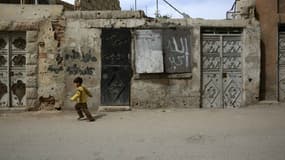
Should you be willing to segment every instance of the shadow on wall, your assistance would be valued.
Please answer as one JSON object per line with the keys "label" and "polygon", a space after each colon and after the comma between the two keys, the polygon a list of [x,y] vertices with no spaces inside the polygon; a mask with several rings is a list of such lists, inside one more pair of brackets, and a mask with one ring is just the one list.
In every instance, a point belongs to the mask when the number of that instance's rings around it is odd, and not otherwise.
{"label": "shadow on wall", "polygon": [[260,85],[260,92],[259,96],[260,95],[259,99],[260,101],[265,99],[265,86],[266,76],[266,72],[265,70],[266,66],[265,51],[266,48],[264,43],[263,40],[260,42],[261,50],[261,72],[260,76],[261,74],[260,80],[261,78]]}

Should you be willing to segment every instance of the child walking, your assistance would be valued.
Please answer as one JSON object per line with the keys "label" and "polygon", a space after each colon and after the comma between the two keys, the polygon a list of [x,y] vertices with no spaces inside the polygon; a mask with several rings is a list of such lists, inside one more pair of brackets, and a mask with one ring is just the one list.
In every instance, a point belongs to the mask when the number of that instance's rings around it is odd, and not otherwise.
{"label": "child walking", "polygon": [[87,105],[87,99],[88,97],[92,97],[92,94],[89,92],[90,91],[83,86],[82,87],[83,79],[80,77],[78,77],[73,80],[75,81],[73,81],[76,88],[76,92],[70,99],[77,102],[75,106],[75,108],[78,114],[78,120],[82,120],[84,117],[83,113],[84,113],[86,117],[87,117],[89,121],[93,121],[95,120],[89,111]]}

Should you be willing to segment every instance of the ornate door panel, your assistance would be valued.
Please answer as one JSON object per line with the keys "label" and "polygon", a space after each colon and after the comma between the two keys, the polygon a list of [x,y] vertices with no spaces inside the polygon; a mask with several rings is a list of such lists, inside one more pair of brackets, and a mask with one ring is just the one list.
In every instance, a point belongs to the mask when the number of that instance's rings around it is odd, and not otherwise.
{"label": "ornate door panel", "polygon": [[285,102],[285,32],[280,32],[279,35],[279,101]]}
{"label": "ornate door panel", "polygon": [[106,106],[110,105],[115,106],[128,106],[130,102],[130,84],[131,72],[130,65],[131,43],[131,34],[129,30],[125,29],[104,29],[101,36],[102,40],[102,63],[101,98],[101,104]]}
{"label": "ornate door panel", "polygon": [[203,82],[202,101],[203,107],[209,108],[216,107],[222,107],[222,90],[221,69],[221,43],[220,36],[205,36],[207,35],[203,36],[202,47],[202,68],[203,72],[202,76]]}
{"label": "ornate door panel", "polygon": [[229,107],[231,108],[236,107],[240,107],[241,105],[242,83],[242,72],[241,57],[242,49],[240,36],[223,36],[222,40],[223,44],[222,59],[223,57],[223,71],[222,69],[223,74],[222,79],[223,77],[223,95],[224,107]]}
{"label": "ornate door panel", "polygon": [[9,105],[9,83],[8,68],[9,62],[8,58],[9,52],[9,38],[7,34],[1,33],[0,36],[0,107],[8,107]]}
{"label": "ornate door panel", "polygon": [[26,64],[26,41],[25,34],[23,33],[18,33],[20,34],[15,34],[11,35],[11,52],[10,58],[11,56],[10,62],[11,60],[10,67],[10,76],[11,104],[13,107],[17,107],[24,106],[26,103],[25,99],[26,87],[26,79],[25,81],[26,73],[26,68],[25,70]]}
{"label": "ornate door panel", "polygon": [[26,102],[25,100],[26,88],[26,83],[25,79],[26,75],[26,68],[25,70],[26,62],[26,42],[25,33],[1,33],[0,36],[0,93],[0,107],[20,107],[25,106]]}
{"label": "ornate door panel", "polygon": [[202,38],[202,62],[203,66],[202,71],[202,106],[206,108],[218,108],[237,107],[241,107],[242,83],[242,72],[241,57],[242,49],[241,44],[240,35],[208,35],[204,34]]}

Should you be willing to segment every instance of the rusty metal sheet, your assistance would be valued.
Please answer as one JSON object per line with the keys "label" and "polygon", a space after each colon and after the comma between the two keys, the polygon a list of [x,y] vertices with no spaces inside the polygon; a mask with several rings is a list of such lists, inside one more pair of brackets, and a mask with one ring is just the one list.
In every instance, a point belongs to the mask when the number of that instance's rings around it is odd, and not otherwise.
{"label": "rusty metal sheet", "polygon": [[173,29],[163,30],[163,50],[164,54],[165,72],[168,73],[184,73],[191,72],[191,58],[190,31],[189,29],[179,29],[171,30]]}
{"label": "rusty metal sheet", "polygon": [[135,49],[135,59],[136,65],[135,63],[136,69],[136,73],[163,73],[164,71],[163,55],[162,44],[162,31],[160,30],[136,30]]}

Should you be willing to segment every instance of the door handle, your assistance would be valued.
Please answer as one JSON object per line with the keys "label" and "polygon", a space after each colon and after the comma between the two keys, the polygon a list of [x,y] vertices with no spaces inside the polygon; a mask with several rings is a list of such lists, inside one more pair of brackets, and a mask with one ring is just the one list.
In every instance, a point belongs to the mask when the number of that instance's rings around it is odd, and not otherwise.
{"label": "door handle", "polygon": [[222,77],[223,75],[223,78],[227,78],[227,73],[223,73]]}

